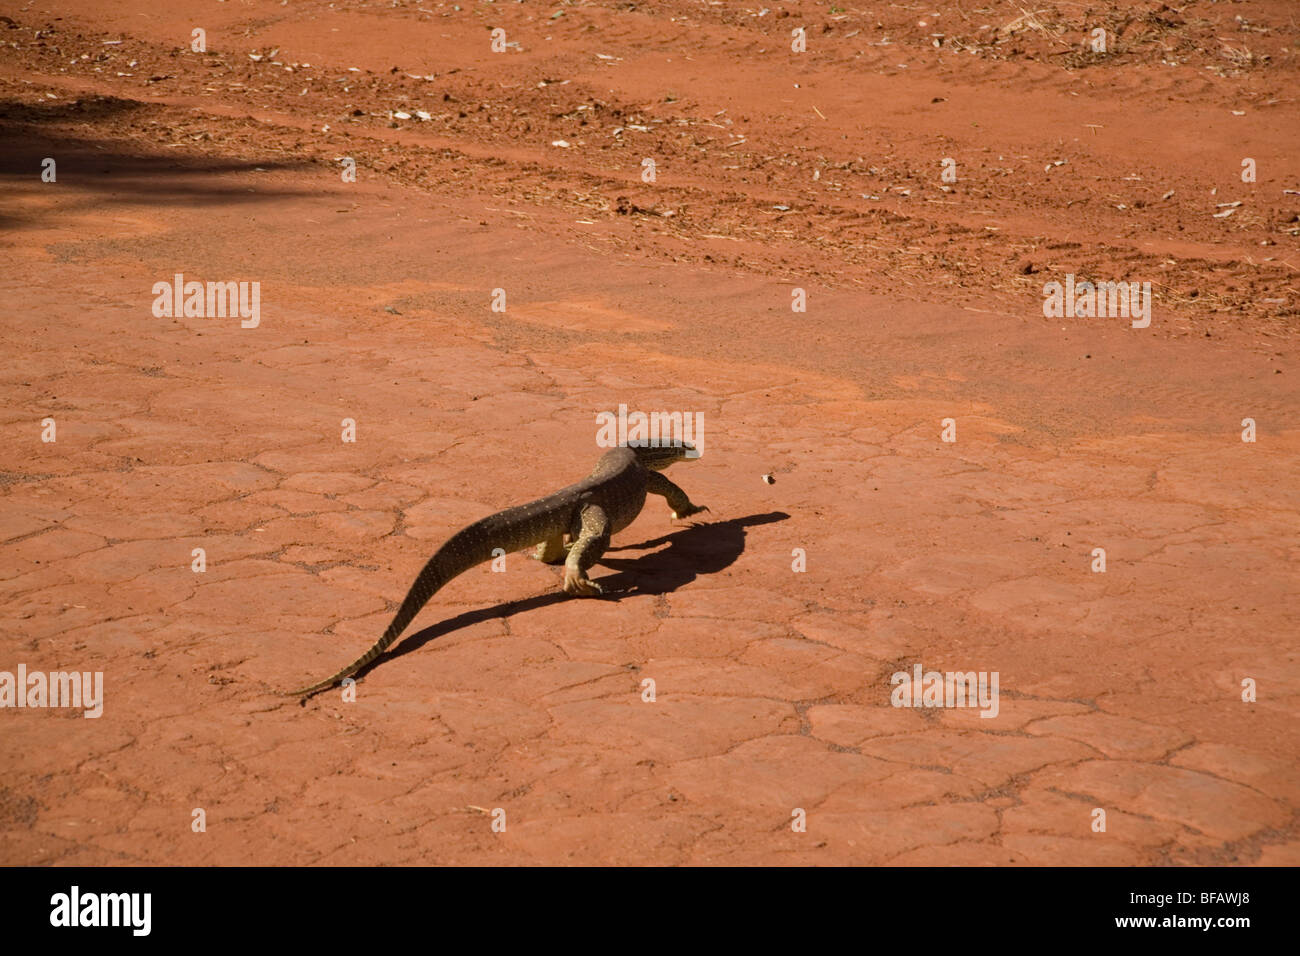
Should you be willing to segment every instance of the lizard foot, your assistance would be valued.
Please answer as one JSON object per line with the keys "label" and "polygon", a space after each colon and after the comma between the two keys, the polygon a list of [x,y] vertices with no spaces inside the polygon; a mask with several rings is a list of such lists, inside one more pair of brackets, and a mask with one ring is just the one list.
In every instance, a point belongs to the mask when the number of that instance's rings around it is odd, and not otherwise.
{"label": "lizard foot", "polygon": [[567,593],[579,596],[595,596],[603,593],[603,588],[598,583],[591,580],[584,575],[566,570],[563,586],[563,590]]}
{"label": "lizard foot", "polygon": [[674,510],[671,514],[672,519],[682,519],[704,512],[711,510],[706,506],[699,506],[691,504],[680,512]]}

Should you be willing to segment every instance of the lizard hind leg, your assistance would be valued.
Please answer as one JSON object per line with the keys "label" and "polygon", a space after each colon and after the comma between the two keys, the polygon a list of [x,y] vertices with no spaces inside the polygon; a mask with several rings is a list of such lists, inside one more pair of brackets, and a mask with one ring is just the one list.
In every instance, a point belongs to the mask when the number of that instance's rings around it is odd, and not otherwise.
{"label": "lizard hind leg", "polygon": [[540,543],[533,555],[534,559],[546,564],[557,565],[565,562],[569,549],[564,543],[564,534],[559,534]]}
{"label": "lizard hind leg", "polygon": [[604,510],[598,506],[589,504],[582,509],[575,524],[574,540],[565,562],[564,592],[581,596],[594,596],[602,593],[601,586],[588,578],[587,571],[602,556],[610,541],[610,522]]}

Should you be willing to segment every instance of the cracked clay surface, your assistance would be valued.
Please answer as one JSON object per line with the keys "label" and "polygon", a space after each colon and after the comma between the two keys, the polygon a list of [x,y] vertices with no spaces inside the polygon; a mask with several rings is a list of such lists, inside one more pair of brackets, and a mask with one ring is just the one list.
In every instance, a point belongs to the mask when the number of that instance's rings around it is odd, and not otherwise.
{"label": "cracked clay surface", "polygon": [[[221,71],[167,59],[165,83],[54,66],[26,47],[4,66],[3,344],[0,494],[0,669],[103,671],[104,713],[0,708],[0,864],[1300,864],[1296,633],[1300,451],[1293,343],[1264,316],[1230,321],[1222,342],[1213,315],[1160,303],[1148,331],[1115,320],[1044,320],[1034,289],[953,292],[872,278],[869,249],[838,260],[837,241],[745,234],[731,189],[766,208],[788,196],[785,182],[709,184],[710,154],[674,153],[687,199],[681,224],[573,204],[615,166],[571,150],[551,176],[561,126],[519,137],[479,179],[467,171],[499,142],[486,124],[440,131],[470,153],[463,170],[440,142],[375,123],[346,142],[319,127],[346,121],[337,87],[247,102],[257,121],[202,91]],[[667,473],[710,513],[678,523],[655,497],[591,572],[611,594],[582,601],[559,593],[562,571],[513,554],[461,576],[436,595],[398,645],[360,676],[352,703],[333,690],[304,702],[275,695],[331,673],[370,646],[434,548],[465,523],[581,479],[597,460],[595,413],[619,406],[702,414],[705,455]],[[373,70],[365,96],[386,103],[391,64],[414,65],[417,36],[382,42],[364,5],[303,4],[277,14],[311,25],[296,37],[280,21],[239,39],[336,72]],[[616,31],[600,49],[628,64],[520,62],[614,101],[661,100],[663,36],[639,60]],[[153,316],[151,285],[180,271],[189,279],[261,281],[261,320]],[[146,27],[100,3],[59,27],[64,60],[123,35],[133,58],[166,60],[163,22],[190,23],[184,2]],[[891,707],[892,674],[924,670],[998,672],[999,710]],[[779,104],[733,81],[687,112],[768,115],[766,151],[839,148],[839,127],[782,127]],[[990,66],[948,97],[993,91],[1002,114],[1055,115],[1051,103],[1017,99]],[[538,87],[483,62],[447,87],[467,100],[492,78]],[[342,183],[334,158],[350,149],[395,165]],[[49,112],[100,93],[136,103],[100,116]],[[320,39],[328,17],[350,18],[357,46],[346,54]],[[1117,181],[1143,151],[1139,143],[1093,160]],[[926,141],[920,120],[891,115],[897,148]],[[1007,237],[989,236],[988,275],[1018,253]],[[57,186],[37,177],[45,155],[60,158]],[[583,41],[555,25],[560,61]],[[791,285],[808,289],[809,313],[791,314]],[[39,13],[4,5],[27,28],[46,23]],[[1170,122],[1193,123],[1197,106],[1177,102]],[[1240,440],[1245,417],[1259,423],[1256,443]],[[505,314],[489,310],[496,287],[509,295]],[[39,440],[45,418],[57,421],[57,442]]]}

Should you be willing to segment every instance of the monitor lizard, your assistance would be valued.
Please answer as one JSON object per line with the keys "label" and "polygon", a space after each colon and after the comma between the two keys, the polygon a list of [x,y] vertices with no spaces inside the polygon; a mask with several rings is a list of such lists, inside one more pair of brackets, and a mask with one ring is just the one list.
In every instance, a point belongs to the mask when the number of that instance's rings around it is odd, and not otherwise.
{"label": "monitor lizard", "polygon": [[692,503],[685,492],[660,472],[673,463],[699,457],[688,441],[670,444],[621,446],[604,453],[588,477],[545,497],[485,517],[459,531],[437,550],[420,572],[383,635],[360,658],[327,679],[285,695],[307,696],[329,687],[360,670],[384,652],[395,641],[434,594],[456,576],[502,553],[537,545],[533,558],[549,564],[565,564],[563,591],[575,596],[601,595],[602,587],[586,575],[608,546],[612,534],[629,526],[641,511],[648,493],[664,496],[675,519],[685,518],[709,510]]}

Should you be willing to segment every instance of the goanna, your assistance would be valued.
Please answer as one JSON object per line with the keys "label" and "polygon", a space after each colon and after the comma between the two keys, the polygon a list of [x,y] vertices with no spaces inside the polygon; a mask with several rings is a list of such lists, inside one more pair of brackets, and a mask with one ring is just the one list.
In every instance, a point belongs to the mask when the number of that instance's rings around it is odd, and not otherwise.
{"label": "goanna", "polygon": [[668,444],[618,447],[606,452],[586,479],[537,500],[490,515],[457,532],[429,559],[411,587],[386,631],[362,656],[326,680],[288,694],[301,697],[323,690],[360,670],[384,652],[396,640],[434,594],[456,576],[498,555],[537,545],[534,557],[548,564],[565,564],[563,591],[580,597],[602,594],[601,586],[586,575],[608,546],[611,535],[630,525],[640,513],[648,493],[665,497],[674,518],[684,518],[709,510],[692,503],[685,492],[660,472],[673,463],[698,457],[690,442]]}

